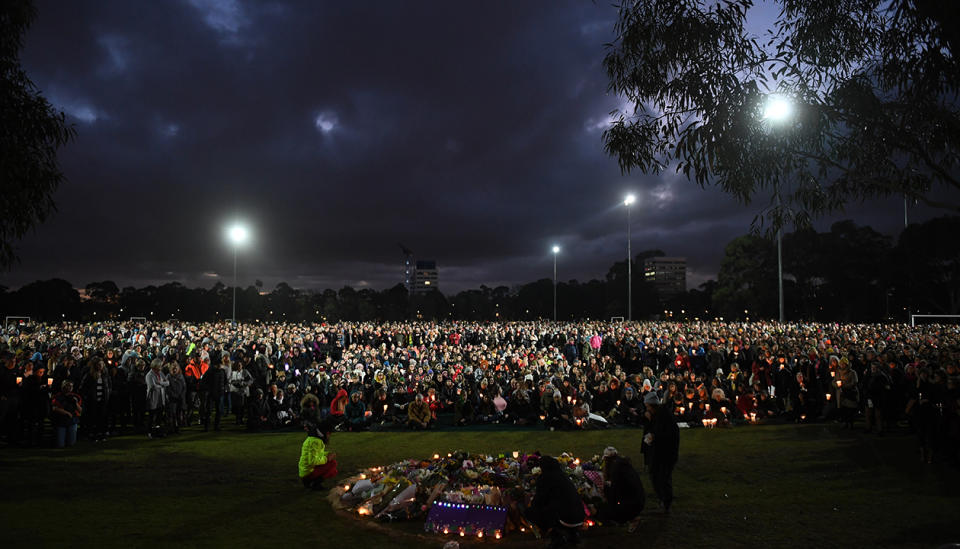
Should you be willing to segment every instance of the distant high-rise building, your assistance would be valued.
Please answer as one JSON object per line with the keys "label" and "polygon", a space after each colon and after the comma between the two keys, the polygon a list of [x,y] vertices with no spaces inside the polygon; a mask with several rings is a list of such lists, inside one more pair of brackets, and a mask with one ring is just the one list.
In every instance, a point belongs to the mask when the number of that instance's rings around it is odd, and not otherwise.
{"label": "distant high-rise building", "polygon": [[659,296],[666,298],[672,297],[686,292],[686,257],[654,257],[644,260],[644,274],[645,280],[652,283]]}
{"label": "distant high-rise building", "polygon": [[416,260],[411,293],[425,293],[438,288],[438,271],[435,260]]}
{"label": "distant high-rise building", "polygon": [[414,255],[413,251],[400,244],[400,246],[404,254],[404,280],[403,284],[409,293],[413,291],[414,269]]}

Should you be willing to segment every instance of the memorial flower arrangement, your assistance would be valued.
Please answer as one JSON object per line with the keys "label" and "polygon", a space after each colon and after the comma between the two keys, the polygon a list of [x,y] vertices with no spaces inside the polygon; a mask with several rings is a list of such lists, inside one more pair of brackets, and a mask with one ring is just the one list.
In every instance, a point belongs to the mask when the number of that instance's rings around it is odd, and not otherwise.
{"label": "memorial flower arrangement", "polygon": [[[459,450],[442,456],[436,453],[430,459],[408,459],[388,465],[366,469],[335,490],[339,496],[337,507],[363,516],[383,521],[404,520],[426,518],[434,504],[465,510],[497,510],[507,513],[503,528],[487,532],[488,537],[497,539],[508,531],[526,531],[532,529],[522,517],[521,510],[532,498],[540,471],[540,453],[472,454]],[[601,458],[598,454],[583,462],[567,453],[556,457],[582,497],[589,515],[602,498],[603,482],[601,471]],[[483,529],[467,521],[452,532],[449,525],[432,524],[427,520],[426,529],[433,532],[483,536]]]}

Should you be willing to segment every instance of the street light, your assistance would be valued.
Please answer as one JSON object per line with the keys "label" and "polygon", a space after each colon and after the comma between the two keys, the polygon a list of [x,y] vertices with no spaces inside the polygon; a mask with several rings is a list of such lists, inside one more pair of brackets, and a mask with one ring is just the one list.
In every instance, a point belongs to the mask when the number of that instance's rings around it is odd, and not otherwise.
{"label": "street light", "polygon": [[553,287],[553,318],[556,323],[557,320],[557,256],[560,251],[560,247],[556,245],[552,246],[552,250],[554,257]]}
{"label": "street light", "polygon": [[233,296],[233,302],[232,323],[236,325],[236,302],[237,278],[238,250],[241,245],[246,242],[249,236],[247,228],[239,224],[236,224],[228,229],[228,237],[234,247],[234,273]]}
{"label": "street light", "polygon": [[[763,111],[763,118],[773,124],[778,124],[787,121],[792,115],[793,108],[791,103],[788,98],[778,94],[772,94],[767,96]],[[781,323],[785,321],[784,304],[783,281],[782,254],[782,220],[778,223],[777,234],[778,283],[779,320]],[[775,189],[777,206],[779,211],[781,204],[780,188],[778,179]]]}
{"label": "street light", "polygon": [[792,114],[792,104],[786,97],[776,94],[772,94],[767,97],[763,113],[763,118],[775,122],[781,122],[787,120]]}
{"label": "street light", "polygon": [[631,210],[630,206],[635,202],[636,198],[634,194],[628,194],[623,201],[627,211],[627,255],[628,277],[628,311],[627,320],[632,321],[632,263],[631,240],[631,225],[630,216]]}

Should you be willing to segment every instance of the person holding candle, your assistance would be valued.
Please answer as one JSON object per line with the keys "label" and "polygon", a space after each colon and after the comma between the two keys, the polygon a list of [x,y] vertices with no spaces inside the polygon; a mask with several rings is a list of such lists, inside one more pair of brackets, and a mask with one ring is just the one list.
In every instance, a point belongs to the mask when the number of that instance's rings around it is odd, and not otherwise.
{"label": "person holding candle", "polygon": [[361,400],[362,394],[358,389],[352,393],[350,397],[350,402],[346,405],[344,414],[347,424],[347,428],[351,431],[362,431],[367,430],[368,422],[366,415],[366,404]]}
{"label": "person holding candle", "polygon": [[838,411],[845,428],[852,428],[854,419],[860,406],[859,380],[856,372],[850,365],[848,357],[843,357],[839,362],[839,366],[836,378],[836,383],[838,391]]}

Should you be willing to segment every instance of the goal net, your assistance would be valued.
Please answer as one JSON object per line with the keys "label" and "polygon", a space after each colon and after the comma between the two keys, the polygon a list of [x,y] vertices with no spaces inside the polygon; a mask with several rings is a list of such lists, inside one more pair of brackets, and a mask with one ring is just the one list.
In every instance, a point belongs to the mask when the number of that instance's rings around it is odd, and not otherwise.
{"label": "goal net", "polygon": [[[918,321],[922,324],[955,324],[960,319],[960,315],[942,315],[920,314],[912,314],[910,317],[910,322],[912,327],[917,325]],[[948,321],[945,319],[953,319],[952,321]]]}

